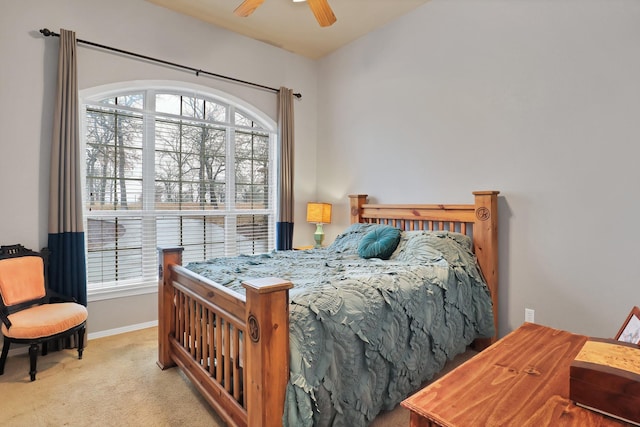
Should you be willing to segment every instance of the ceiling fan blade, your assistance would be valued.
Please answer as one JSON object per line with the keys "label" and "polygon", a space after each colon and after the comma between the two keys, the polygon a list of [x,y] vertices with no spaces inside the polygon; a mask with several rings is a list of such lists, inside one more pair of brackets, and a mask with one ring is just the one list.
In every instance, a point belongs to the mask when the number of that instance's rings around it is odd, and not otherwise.
{"label": "ceiling fan blade", "polygon": [[253,13],[257,7],[261,5],[265,0],[245,0],[234,10],[234,14],[241,17],[246,17]]}
{"label": "ceiling fan blade", "polygon": [[307,2],[312,11],[321,27],[326,27],[331,25],[336,22],[336,18],[327,0],[307,0]]}

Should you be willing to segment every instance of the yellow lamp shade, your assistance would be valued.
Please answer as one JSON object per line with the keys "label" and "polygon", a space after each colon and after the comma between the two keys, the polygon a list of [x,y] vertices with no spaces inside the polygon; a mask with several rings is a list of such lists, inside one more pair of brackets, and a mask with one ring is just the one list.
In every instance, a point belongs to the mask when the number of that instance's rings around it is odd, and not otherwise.
{"label": "yellow lamp shade", "polygon": [[307,222],[314,223],[331,223],[332,204],[327,203],[323,203],[309,202],[307,205]]}

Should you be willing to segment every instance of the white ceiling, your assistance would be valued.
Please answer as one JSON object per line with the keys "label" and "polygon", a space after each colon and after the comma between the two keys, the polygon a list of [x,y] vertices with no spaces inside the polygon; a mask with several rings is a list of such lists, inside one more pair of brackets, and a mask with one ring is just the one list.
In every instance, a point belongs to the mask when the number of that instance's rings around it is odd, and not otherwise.
{"label": "white ceiling", "polygon": [[429,0],[328,0],[337,18],[337,22],[329,27],[320,27],[306,2],[294,2],[290,0],[267,0],[247,18],[238,17],[232,12],[243,0],[145,0],[150,2],[246,36],[313,59],[321,58],[329,53],[427,2]]}

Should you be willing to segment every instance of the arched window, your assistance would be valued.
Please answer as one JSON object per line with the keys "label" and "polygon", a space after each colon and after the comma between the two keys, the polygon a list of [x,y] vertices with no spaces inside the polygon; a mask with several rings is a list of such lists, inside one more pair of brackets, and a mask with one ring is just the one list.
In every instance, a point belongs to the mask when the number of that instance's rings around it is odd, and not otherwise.
{"label": "arched window", "polygon": [[82,130],[85,148],[85,204],[88,287],[90,295],[124,289],[155,289],[157,285],[157,246],[183,246],[183,263],[216,257],[269,252],[274,246],[275,210],[274,196],[276,124],[262,113],[241,102],[201,88],[154,84],[98,88],[81,92],[84,119]]}

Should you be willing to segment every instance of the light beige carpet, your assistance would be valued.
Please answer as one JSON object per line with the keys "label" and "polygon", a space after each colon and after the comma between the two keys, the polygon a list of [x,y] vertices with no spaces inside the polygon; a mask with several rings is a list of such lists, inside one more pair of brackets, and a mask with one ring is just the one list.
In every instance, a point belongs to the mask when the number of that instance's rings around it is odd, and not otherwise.
{"label": "light beige carpet", "polygon": [[29,360],[26,354],[7,358],[4,375],[0,377],[0,423],[3,427],[14,426],[218,426],[224,425],[179,370],[175,368],[163,371],[156,365],[157,355],[157,328],[151,328],[133,332],[89,341],[82,360],[77,360],[77,350],[65,350],[38,357],[38,370],[36,382],[29,382]]}
{"label": "light beige carpet", "polygon": [[[4,375],[0,377],[0,425],[4,427],[41,426],[106,426],[131,427],[162,426],[202,426],[223,427],[223,423],[177,367],[162,372],[157,365],[157,328],[151,328],[138,331],[90,341],[82,360],[77,360],[77,350],[65,350],[38,357],[38,370],[36,382],[29,381],[29,360],[26,354],[8,357]],[[372,423],[373,427],[385,427],[408,426],[409,412],[399,407],[392,411],[381,415]],[[447,364],[445,372],[476,353],[468,351]]]}

